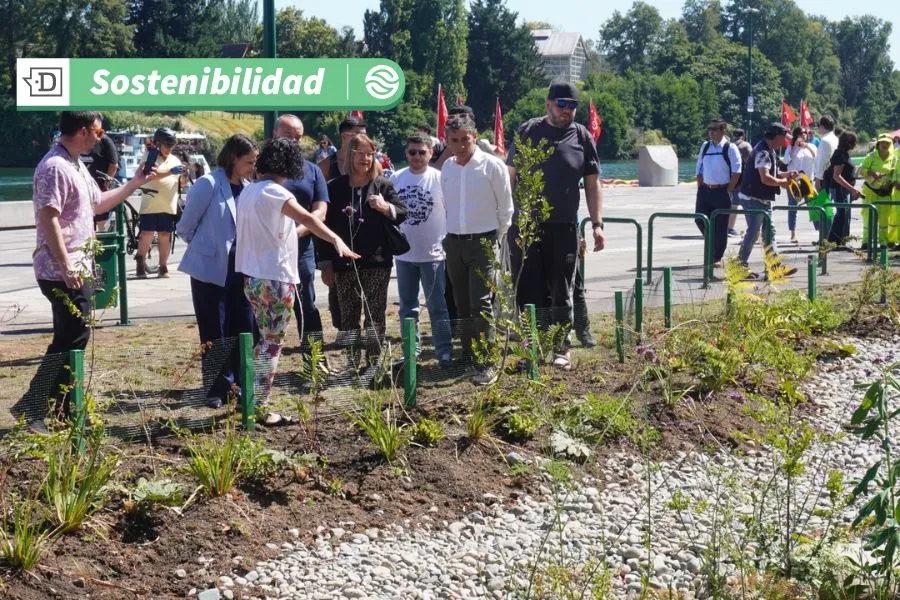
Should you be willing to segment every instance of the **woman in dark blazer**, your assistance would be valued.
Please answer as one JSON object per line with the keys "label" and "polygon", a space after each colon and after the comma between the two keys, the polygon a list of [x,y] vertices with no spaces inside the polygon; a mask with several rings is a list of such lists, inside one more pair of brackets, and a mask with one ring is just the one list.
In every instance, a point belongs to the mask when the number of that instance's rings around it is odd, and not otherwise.
{"label": "woman in dark blazer", "polygon": [[[178,270],[191,276],[192,297],[201,343],[207,343],[234,337],[243,332],[255,332],[253,312],[244,292],[244,275],[235,271],[236,232],[235,215],[240,193],[252,175],[258,154],[258,146],[246,136],[239,134],[228,138],[217,158],[218,169],[198,179],[190,189],[183,214],[177,225],[177,234],[189,244]],[[236,342],[228,359],[213,360],[214,353],[205,352],[203,358],[203,380],[210,408],[219,408],[234,385],[238,362]]]}
{"label": "woman in dark blazer", "polygon": [[383,338],[387,303],[387,292],[394,256],[388,239],[387,226],[400,224],[406,218],[407,207],[397,194],[391,182],[381,175],[381,165],[375,160],[376,144],[364,134],[358,134],[349,140],[346,173],[328,182],[329,202],[325,223],[333,231],[355,252],[362,256],[356,261],[336,257],[334,246],[316,241],[318,258],[324,283],[336,286],[340,317],[339,331],[346,332],[360,330],[361,315],[365,317],[365,329],[376,337],[369,341],[369,361]]}

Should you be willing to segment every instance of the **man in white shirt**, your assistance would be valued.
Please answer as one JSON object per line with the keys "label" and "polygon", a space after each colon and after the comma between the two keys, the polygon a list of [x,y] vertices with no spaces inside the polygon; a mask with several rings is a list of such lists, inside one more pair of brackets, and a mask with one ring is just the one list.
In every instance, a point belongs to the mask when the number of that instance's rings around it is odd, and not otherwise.
{"label": "man in white shirt", "polygon": [[[696,170],[698,188],[695,207],[695,212],[710,216],[715,210],[731,208],[731,197],[741,177],[742,163],[740,152],[736,146],[725,140],[725,122],[720,120],[712,120],[708,126],[709,140],[702,145],[698,155]],[[713,254],[714,266],[720,267],[727,247],[729,218],[721,214],[711,225],[713,229]],[[697,219],[697,225],[701,232],[705,232],[705,223]]]}
{"label": "man in white shirt", "polygon": [[407,318],[419,319],[419,294],[420,282],[423,289],[431,323],[432,336],[439,367],[443,369],[451,367],[452,349],[452,340],[449,316],[445,298],[445,254],[442,243],[446,230],[446,217],[441,186],[441,172],[429,166],[432,151],[430,139],[420,132],[407,137],[406,157],[410,166],[393,174],[391,180],[400,198],[406,203],[408,210],[407,218],[400,226],[410,246],[409,252],[396,257],[396,268],[400,305],[399,314],[401,321]]}
{"label": "man in white shirt", "polygon": [[[493,343],[494,332],[482,315],[491,311],[492,305],[490,282],[494,279],[494,255],[483,247],[482,242],[489,239],[492,249],[498,240],[504,240],[512,221],[513,204],[509,174],[506,166],[502,160],[476,147],[477,131],[474,120],[468,113],[452,117],[447,124],[447,144],[453,154],[442,166],[441,183],[447,218],[447,234],[443,241],[447,268],[453,289],[458,318],[463,320],[461,335],[464,356],[472,356],[472,344],[484,335],[488,343]],[[474,382],[479,385],[487,385],[496,381],[496,370],[491,364],[478,364]]]}
{"label": "man in white shirt", "polygon": [[[832,156],[838,145],[838,136],[834,133],[835,125],[833,118],[828,115],[823,115],[818,122],[818,130],[820,138],[820,142],[817,148],[814,171],[814,183],[816,191],[821,191],[825,173],[830,163]],[[820,225],[818,221],[814,221],[813,226],[818,231]],[[830,230],[830,221],[824,224],[826,231]]]}

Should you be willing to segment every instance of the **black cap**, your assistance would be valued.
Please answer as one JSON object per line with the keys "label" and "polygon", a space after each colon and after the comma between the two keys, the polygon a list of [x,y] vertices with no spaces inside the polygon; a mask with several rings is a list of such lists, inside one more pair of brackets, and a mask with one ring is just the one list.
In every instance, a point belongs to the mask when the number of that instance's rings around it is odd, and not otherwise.
{"label": "black cap", "polygon": [[470,106],[464,105],[455,105],[448,109],[448,116],[456,115],[461,114],[469,114],[474,116],[474,111]]}
{"label": "black cap", "polygon": [[162,143],[170,145],[175,145],[177,140],[176,141],[176,136],[174,131],[167,127],[162,127],[157,129],[154,135],[153,139],[154,143]]}
{"label": "black cap", "polygon": [[770,139],[782,135],[788,135],[789,131],[782,123],[776,122],[772,122],[767,128],[765,132],[764,136]]}
{"label": "black cap", "polygon": [[565,99],[572,100],[577,100],[577,91],[574,85],[568,82],[554,82],[549,85],[547,100]]}

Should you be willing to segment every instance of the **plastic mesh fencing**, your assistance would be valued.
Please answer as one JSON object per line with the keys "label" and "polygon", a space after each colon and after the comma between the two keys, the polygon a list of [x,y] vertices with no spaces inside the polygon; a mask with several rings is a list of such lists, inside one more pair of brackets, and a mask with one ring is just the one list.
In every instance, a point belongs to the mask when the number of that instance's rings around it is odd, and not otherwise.
{"label": "plastic mesh fencing", "polygon": [[11,431],[22,417],[28,421],[44,419],[51,410],[50,399],[54,396],[61,396],[61,385],[68,385],[70,378],[70,371],[68,367],[68,353],[58,353],[40,357],[0,362],[0,380],[3,386],[0,395],[0,437]]}
{"label": "plastic mesh fencing", "polygon": [[184,346],[168,345],[162,340],[149,341],[138,348],[112,354],[99,347],[93,354],[86,352],[85,365],[86,391],[95,399],[97,415],[104,423],[108,434],[121,438],[144,438],[172,432],[176,428],[200,429],[210,426],[216,418],[222,418],[223,411],[207,407],[208,398],[214,383],[231,364],[237,364],[237,338],[229,338],[206,345]]}

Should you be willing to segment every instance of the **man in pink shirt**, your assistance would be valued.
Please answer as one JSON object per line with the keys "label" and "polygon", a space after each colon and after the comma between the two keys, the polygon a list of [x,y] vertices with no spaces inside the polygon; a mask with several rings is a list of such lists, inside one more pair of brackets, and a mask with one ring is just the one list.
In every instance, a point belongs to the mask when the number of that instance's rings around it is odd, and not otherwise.
{"label": "man in pink shirt", "polygon": [[[103,193],[78,156],[91,152],[103,134],[101,113],[85,111],[63,111],[60,117],[60,137],[36,168],[33,183],[33,195],[36,229],[36,248],[33,254],[33,265],[36,279],[41,291],[51,304],[53,319],[53,338],[27,393],[11,410],[15,417],[24,417],[34,431],[46,431],[43,419],[47,411],[40,388],[51,382],[49,397],[58,417],[70,414],[68,404],[60,389],[69,383],[69,375],[64,369],[65,360],[55,356],[72,350],[86,348],[90,333],[87,323],[93,309],[92,259],[84,253],[85,244],[94,236],[93,216],[113,209],[141,185],[155,176],[155,170],[148,176],[143,175],[141,167],[129,184]],[[70,310],[72,304],[78,311]]]}

